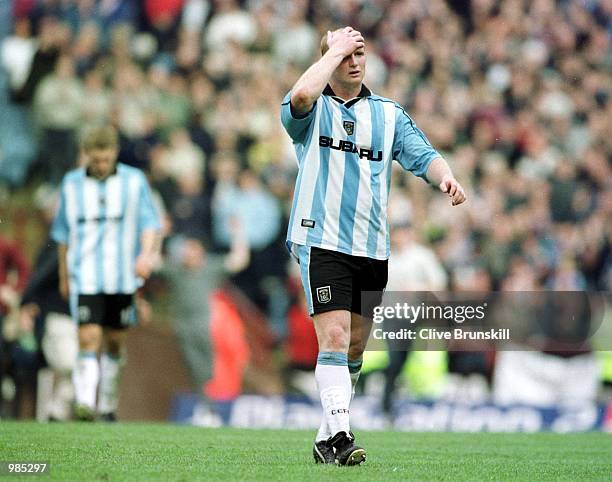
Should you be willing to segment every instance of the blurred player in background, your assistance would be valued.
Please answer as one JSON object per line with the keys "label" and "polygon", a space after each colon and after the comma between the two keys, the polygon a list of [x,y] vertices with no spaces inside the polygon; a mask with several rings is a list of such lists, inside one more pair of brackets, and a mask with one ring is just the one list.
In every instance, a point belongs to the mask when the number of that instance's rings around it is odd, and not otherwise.
{"label": "blurred player in background", "polygon": [[299,165],[287,241],[289,248],[300,264],[303,284],[319,343],[319,352],[315,374],[323,408],[323,421],[314,441],[313,454],[316,462],[355,466],[365,460],[365,450],[355,444],[349,423],[349,406],[362,364],[362,356],[371,325],[362,315],[361,291],[383,292],[387,281],[387,263],[390,253],[389,231],[386,212],[392,160],[396,159],[403,168],[424,179],[449,195],[452,205],[464,203],[466,196],[447,164],[401,107],[393,101],[374,94],[363,84],[366,58],[364,37],[350,26],[327,34],[321,41],[322,58],[306,70],[283,100],[281,112],[282,122],[294,143]]}
{"label": "blurred player in background", "polygon": [[[67,173],[62,182],[60,204],[51,232],[58,245],[59,260],[60,290],[65,299],[69,299],[72,314],[79,325],[79,355],[73,374],[75,393],[75,416],[81,420],[93,420],[96,413],[96,396],[98,389],[97,412],[103,420],[115,421],[118,402],[118,383],[127,328],[135,323],[134,293],[150,274],[156,259],[160,221],[152,200],[150,189],[144,174],[139,170],[117,162],[118,148],[118,133],[110,126],[95,127],[84,136],[82,146],[86,165]],[[102,350],[99,362],[97,355]]]}

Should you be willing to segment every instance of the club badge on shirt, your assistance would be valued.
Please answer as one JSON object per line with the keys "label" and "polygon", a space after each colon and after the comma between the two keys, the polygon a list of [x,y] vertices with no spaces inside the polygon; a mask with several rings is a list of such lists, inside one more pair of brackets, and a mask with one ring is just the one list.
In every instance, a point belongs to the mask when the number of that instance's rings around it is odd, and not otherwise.
{"label": "club badge on shirt", "polygon": [[354,122],[350,121],[343,121],[343,125],[344,129],[348,135],[353,135],[354,131]]}

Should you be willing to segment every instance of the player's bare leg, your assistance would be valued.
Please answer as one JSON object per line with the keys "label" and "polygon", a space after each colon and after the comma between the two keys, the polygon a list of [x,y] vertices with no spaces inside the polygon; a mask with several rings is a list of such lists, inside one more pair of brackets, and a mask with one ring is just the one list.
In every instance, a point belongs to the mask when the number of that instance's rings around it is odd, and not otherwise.
{"label": "player's bare leg", "polygon": [[[350,330],[351,324],[351,313],[347,310],[335,310],[313,316],[319,347],[319,352],[315,374],[320,395],[324,416],[331,437],[326,441],[317,439],[313,449],[315,460],[330,464],[332,453],[340,465],[355,465],[365,461],[365,450],[353,444],[354,439],[350,430],[349,417],[349,408],[351,397],[351,381],[348,369],[348,352],[351,336]],[[316,438],[322,439],[321,428]]]}
{"label": "player's bare leg", "polygon": [[79,352],[73,375],[73,381],[75,392],[75,415],[77,419],[85,421],[92,421],[94,418],[96,403],[96,395],[99,378],[99,366],[97,356],[102,340],[102,328],[96,324],[84,324],[79,327]]}
{"label": "player's bare leg", "polygon": [[363,361],[363,356],[372,325],[372,320],[355,313],[351,313],[351,321],[350,344],[348,351],[348,366],[352,385],[351,402],[355,394],[355,387],[359,378]]}
{"label": "player's bare leg", "polygon": [[100,358],[100,380],[98,404],[98,412],[102,420],[109,421],[116,421],[116,413],[118,405],[119,391],[119,383],[123,361],[123,356],[125,344],[127,336],[127,330],[106,329],[104,332],[104,340],[103,351]]}

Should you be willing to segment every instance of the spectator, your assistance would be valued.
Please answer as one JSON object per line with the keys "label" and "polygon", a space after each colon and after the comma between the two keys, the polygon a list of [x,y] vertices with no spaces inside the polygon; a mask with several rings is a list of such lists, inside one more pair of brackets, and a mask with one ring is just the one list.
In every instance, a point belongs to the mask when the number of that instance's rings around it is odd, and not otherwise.
{"label": "spectator", "polygon": [[[21,293],[25,287],[29,276],[29,267],[24,255],[19,246],[0,236],[0,381],[4,380],[4,371],[10,360],[6,355],[23,341],[27,348],[31,348],[31,343],[26,339],[18,340],[19,330],[13,321],[9,327],[8,318],[9,312],[16,313]],[[14,413],[19,411],[20,400],[16,400]],[[4,403],[0,407],[0,413],[4,413]],[[3,326],[5,318],[7,326]],[[0,397],[0,402],[3,402],[3,397]],[[19,377],[19,373],[13,375]],[[16,344],[10,343],[16,341]]]}
{"label": "spectator", "polygon": [[210,50],[223,50],[227,43],[234,42],[247,46],[255,40],[256,36],[256,24],[250,12],[240,9],[236,0],[215,0],[213,14],[205,31],[205,45]]}
{"label": "spectator", "polygon": [[[0,71],[0,103],[4,106],[0,111],[0,165],[0,198],[4,193],[6,184],[10,187],[18,187],[25,181],[29,167],[36,155],[36,147],[35,138],[30,127],[30,115],[26,106],[10,101],[15,99],[24,86],[28,78],[37,46],[36,40],[31,34],[30,21],[26,18],[19,18],[14,25],[14,33],[3,40],[0,33],[0,63],[2,67]],[[2,69],[6,70],[6,81]]]}
{"label": "spectator", "polygon": [[48,76],[42,81],[37,89],[34,101],[34,105],[38,124],[42,131],[40,147],[42,160],[50,183],[57,185],[65,173],[76,164],[78,146],[77,135],[82,121],[84,96],[82,84],[79,78],[75,76],[74,65],[71,57],[64,55],[58,59],[54,73]]}
{"label": "spectator", "polygon": [[14,95],[16,101],[28,104],[32,102],[34,96],[39,83],[49,74],[53,71],[61,51],[66,45],[69,39],[69,32],[65,25],[60,24],[57,19],[52,17],[42,19],[37,40],[38,47],[33,57],[27,77],[20,90],[16,91]]}
{"label": "spectator", "polygon": [[83,122],[87,125],[100,124],[108,123],[111,118],[111,111],[112,103],[111,94],[105,84],[103,74],[100,70],[94,69],[84,72],[83,89],[83,96],[87,100],[82,107]]}
{"label": "spectator", "polygon": [[20,18],[15,21],[14,28],[14,34],[6,38],[2,43],[2,65],[9,75],[10,85],[11,92],[19,92],[27,80],[33,58],[36,51],[36,41],[31,35],[30,21],[26,18]]}
{"label": "spectator", "polygon": [[286,4],[287,12],[282,16],[286,19],[283,27],[275,31],[273,48],[276,59],[281,63],[294,62],[302,66],[306,66],[310,61],[312,57],[312,52],[315,51],[319,41],[319,36],[313,26],[306,21],[308,2],[301,0]]}
{"label": "spectator", "polygon": [[267,191],[257,176],[251,170],[244,170],[239,177],[239,188],[231,191],[218,200],[218,204],[215,207],[215,221],[217,225],[217,239],[223,246],[229,246],[229,220],[234,216],[239,219],[245,230],[245,234],[253,250],[262,250],[269,246],[278,236],[280,228],[280,212],[277,202]]}
{"label": "spectator", "polygon": [[177,181],[178,192],[175,198],[170,201],[169,211],[173,228],[173,234],[180,235],[203,242],[209,243],[210,219],[210,203],[208,198],[203,190],[203,181],[201,173],[189,173],[180,175]]}
{"label": "spectator", "polygon": [[0,319],[7,314],[8,310],[9,301],[18,297],[25,287],[29,276],[29,268],[24,253],[18,245],[0,236]]}
{"label": "spectator", "polygon": [[199,239],[187,238],[177,235],[170,243],[168,260],[160,273],[169,283],[173,309],[174,329],[181,347],[185,361],[191,377],[194,390],[201,400],[207,401],[204,389],[205,384],[211,380],[213,368],[212,363],[213,358],[210,340],[210,299],[213,292],[220,287],[227,275],[242,270],[249,263],[249,249],[238,224],[234,223],[231,251],[226,255],[217,255],[207,252]]}
{"label": "spectator", "polygon": [[[396,217],[391,233],[392,253],[389,262],[389,273],[387,287],[388,292],[412,292],[443,291],[447,285],[447,275],[434,252],[417,241],[416,236],[408,219],[399,220],[397,214],[390,214]],[[385,413],[391,413],[396,381],[402,370],[411,349],[411,344],[410,340],[389,342],[389,363],[385,371],[385,383],[382,403]],[[413,303],[418,303],[418,297]]]}
{"label": "spectator", "polygon": [[203,177],[205,170],[205,157],[199,146],[193,143],[187,130],[183,128],[176,128],[170,135],[170,139],[168,149],[166,153],[165,169],[168,175],[176,181],[183,178],[199,178]]}

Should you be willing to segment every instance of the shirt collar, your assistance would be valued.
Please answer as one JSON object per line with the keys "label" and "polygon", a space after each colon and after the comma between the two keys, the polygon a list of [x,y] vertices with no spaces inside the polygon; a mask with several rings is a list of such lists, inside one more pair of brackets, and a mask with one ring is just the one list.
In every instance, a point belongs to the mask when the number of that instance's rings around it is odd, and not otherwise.
{"label": "shirt collar", "polygon": [[341,98],[336,95],[330,85],[328,83],[321,94],[330,96],[340,103],[346,106],[347,108],[350,107],[362,98],[368,97],[372,95],[371,90],[362,83],[361,89],[357,97],[345,101]]}
{"label": "shirt collar", "polygon": [[[113,171],[107,176],[101,181],[103,181],[116,174],[117,174],[117,164],[119,163],[115,163],[115,165]],[[89,177],[94,177],[91,172],[89,167],[86,167],[85,172],[86,176]]]}

